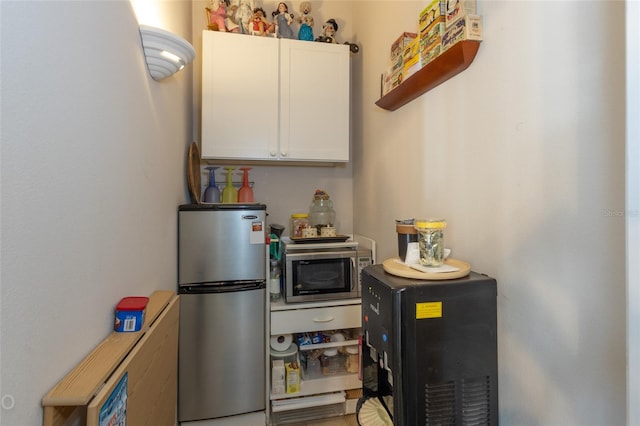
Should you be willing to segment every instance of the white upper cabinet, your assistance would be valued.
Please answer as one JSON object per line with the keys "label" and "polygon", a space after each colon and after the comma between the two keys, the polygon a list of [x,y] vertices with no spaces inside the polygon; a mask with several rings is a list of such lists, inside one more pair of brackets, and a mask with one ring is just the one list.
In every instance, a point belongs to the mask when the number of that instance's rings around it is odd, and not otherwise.
{"label": "white upper cabinet", "polygon": [[263,159],[272,158],[271,153],[277,151],[278,135],[279,81],[279,46],[278,39],[211,31],[203,31],[202,114],[202,158],[241,159]]}
{"label": "white upper cabinet", "polygon": [[349,46],[225,33],[203,30],[202,133],[202,157],[206,159],[294,161],[337,162],[349,162],[350,74]]}

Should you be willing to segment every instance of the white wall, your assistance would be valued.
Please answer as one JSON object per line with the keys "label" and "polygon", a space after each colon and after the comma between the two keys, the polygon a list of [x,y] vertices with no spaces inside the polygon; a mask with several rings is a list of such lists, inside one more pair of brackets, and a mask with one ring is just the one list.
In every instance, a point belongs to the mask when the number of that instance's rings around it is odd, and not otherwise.
{"label": "white wall", "polygon": [[[185,201],[184,168],[187,144],[191,139],[191,73],[184,72],[158,83],[151,78],[146,67],[137,22],[129,1],[88,1],[2,2],[1,22],[2,34],[2,101],[1,213],[2,217],[1,288],[1,425],[41,425],[41,397],[112,330],[114,307],[123,296],[151,294],[154,290],[176,288],[176,206]],[[170,18],[171,30],[190,39],[191,10],[188,2],[163,2],[157,7]]]}
{"label": "white wall", "polygon": [[498,281],[500,422],[506,425],[620,425],[625,423],[625,178],[624,31],[597,30],[624,26],[624,2],[540,2],[478,1],[479,12],[484,16],[484,40],[471,68],[393,113],[377,108],[380,74],[388,65],[388,46],[403,31],[412,30],[426,1],[401,2],[354,2],[356,37],[362,44],[362,78],[355,103],[362,118],[355,132],[354,199],[355,232],[372,236],[379,242],[379,261],[397,255],[394,219],[425,216],[444,217],[449,223],[445,237],[456,258],[469,261],[473,269],[495,277]]}
{"label": "white wall", "polygon": [[[390,42],[413,25],[427,1],[352,2],[352,35],[363,49],[353,61],[354,130],[353,192],[349,169],[257,168],[255,178],[259,200],[267,202],[276,222],[284,222],[291,211],[306,208],[316,187],[326,187],[337,201],[338,217],[354,193],[354,215],[341,213],[356,231],[378,239],[380,261],[397,253],[393,219],[440,214],[450,222],[446,237],[456,257],[470,261],[474,269],[499,279],[500,404],[502,425],[582,425],[625,424],[625,311],[624,218],[618,215],[624,208],[624,31],[593,31],[593,28],[619,28],[624,19],[623,2],[482,2],[478,1],[485,25],[485,38],[474,64],[465,72],[393,113],[375,107]],[[122,296],[175,288],[175,208],[186,200],[184,165],[187,143],[192,140],[192,108],[190,72],[182,73],[158,84],[148,77],[134,17],[127,2],[2,2],[1,300],[1,425],[41,424],[40,398],[111,330],[112,308]],[[184,24],[192,17],[189,2],[158,2],[162,10],[171,10],[170,29],[189,40]],[[325,1],[322,8],[342,2]]]}

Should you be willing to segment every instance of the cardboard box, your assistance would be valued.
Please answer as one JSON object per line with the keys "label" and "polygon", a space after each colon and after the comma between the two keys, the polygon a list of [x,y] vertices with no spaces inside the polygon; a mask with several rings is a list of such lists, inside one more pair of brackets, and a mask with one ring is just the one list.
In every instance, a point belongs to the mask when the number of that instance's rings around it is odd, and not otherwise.
{"label": "cardboard box", "polygon": [[284,394],[286,389],[285,382],[285,368],[284,361],[280,359],[272,361],[272,369],[271,388],[273,394]]}
{"label": "cardboard box", "polygon": [[300,373],[300,366],[296,363],[285,363],[286,377],[285,379],[286,383],[286,393],[296,393],[300,391],[300,379],[301,381]]}
{"label": "cardboard box", "polygon": [[402,79],[404,80],[408,78],[416,72],[422,68],[421,54],[417,54],[404,64],[403,71]]}
{"label": "cardboard box", "polygon": [[[417,33],[404,32],[391,44],[391,55],[390,53],[391,62],[394,63],[404,50],[407,45],[413,40],[417,38]],[[402,66],[402,64],[399,65]]]}
{"label": "cardboard box", "polygon": [[445,25],[444,18],[442,17],[423,30],[420,35],[420,51],[422,52],[430,50],[435,46],[442,43],[442,37],[446,30]]}
{"label": "cardboard box", "polygon": [[420,35],[420,48],[421,66],[424,66],[430,62],[442,52],[442,37],[446,31],[444,17],[442,16],[430,24],[431,25],[423,30]]}
{"label": "cardboard box", "polygon": [[391,68],[382,74],[382,85],[381,95],[383,96],[396,87],[402,83],[403,79],[404,68]]}
{"label": "cardboard box", "polygon": [[421,32],[428,27],[435,21],[439,18],[444,17],[446,2],[445,0],[433,0],[420,14],[419,19],[419,23],[418,27],[420,32]]}
{"label": "cardboard box", "polygon": [[458,19],[461,19],[468,15],[474,15],[477,13],[476,8],[476,0],[448,0],[446,4],[444,12],[446,25],[447,28],[454,24]]}
{"label": "cardboard box", "polygon": [[477,15],[467,15],[456,21],[452,26],[448,28],[442,38],[442,43],[443,51],[448,49],[456,43],[462,40],[470,40],[481,41],[483,36],[482,33],[482,24],[481,17]]}
{"label": "cardboard box", "polygon": [[391,73],[399,69],[402,69],[404,65],[404,59],[402,54],[399,54],[396,59],[392,64],[390,70]]}
{"label": "cardboard box", "polygon": [[403,60],[405,64],[409,61],[411,61],[415,56],[419,56],[420,50],[420,39],[416,38],[415,37],[405,48],[403,54]]}
{"label": "cardboard box", "polygon": [[413,74],[421,68],[420,51],[420,39],[416,38],[409,43],[405,49],[403,55],[403,73],[402,78],[403,80],[407,78]]}
{"label": "cardboard box", "polygon": [[421,52],[421,61],[422,67],[423,67],[433,60],[443,52],[442,44],[437,44],[430,49]]}

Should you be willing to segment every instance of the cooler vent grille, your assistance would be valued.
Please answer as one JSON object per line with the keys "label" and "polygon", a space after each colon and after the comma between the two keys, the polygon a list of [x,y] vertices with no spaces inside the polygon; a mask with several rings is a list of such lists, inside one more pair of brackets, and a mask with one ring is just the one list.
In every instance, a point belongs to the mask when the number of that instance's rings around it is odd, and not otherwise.
{"label": "cooler vent grille", "polygon": [[455,425],[455,385],[453,381],[441,384],[426,384],[425,387],[425,425]]}
{"label": "cooler vent grille", "polygon": [[478,425],[486,425],[491,423],[490,400],[491,393],[489,376],[480,378],[462,380],[461,386],[462,396],[462,424],[471,426]]}

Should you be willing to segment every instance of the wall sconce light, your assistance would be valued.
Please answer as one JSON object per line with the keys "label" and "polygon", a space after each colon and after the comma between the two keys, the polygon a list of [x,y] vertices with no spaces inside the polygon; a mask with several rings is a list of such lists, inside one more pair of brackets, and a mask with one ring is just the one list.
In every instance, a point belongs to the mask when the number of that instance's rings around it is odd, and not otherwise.
{"label": "wall sconce light", "polygon": [[158,28],[145,25],[140,25],[141,38],[148,68],[151,75],[154,80],[158,81],[170,76],[182,69],[186,65],[193,61],[195,57],[195,51],[192,45],[182,38],[170,32]]}

